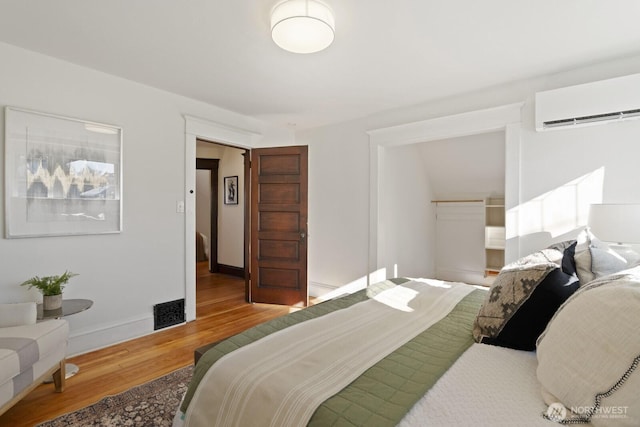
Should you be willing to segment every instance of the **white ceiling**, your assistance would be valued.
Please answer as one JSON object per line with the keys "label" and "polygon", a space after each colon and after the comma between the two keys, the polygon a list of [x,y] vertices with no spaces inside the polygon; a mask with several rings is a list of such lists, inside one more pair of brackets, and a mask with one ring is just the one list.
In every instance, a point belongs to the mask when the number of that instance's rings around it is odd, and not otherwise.
{"label": "white ceiling", "polygon": [[640,0],[326,0],[336,15],[336,40],[325,52],[300,56],[281,50],[270,39],[269,12],[277,0],[0,0],[0,40],[5,42],[199,100],[279,125],[300,129],[347,120],[470,91],[640,53]]}

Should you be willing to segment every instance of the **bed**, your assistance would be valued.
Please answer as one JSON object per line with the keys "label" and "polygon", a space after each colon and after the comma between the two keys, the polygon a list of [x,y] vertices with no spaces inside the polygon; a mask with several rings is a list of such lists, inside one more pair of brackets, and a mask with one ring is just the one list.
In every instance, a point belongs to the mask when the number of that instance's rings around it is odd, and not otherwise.
{"label": "bed", "polygon": [[[577,241],[563,242],[523,258],[505,267],[489,290],[465,284],[428,279],[397,278],[381,282],[355,293],[337,298],[262,324],[219,343],[205,354],[195,366],[194,377],[174,419],[174,426],[405,426],[498,425],[548,426],[558,422],[597,426],[620,425],[640,425],[640,374],[636,369],[640,361],[640,266],[640,254],[615,255],[616,267],[601,254],[614,255],[587,232],[586,243]],[[580,256],[589,251],[589,259]]]}

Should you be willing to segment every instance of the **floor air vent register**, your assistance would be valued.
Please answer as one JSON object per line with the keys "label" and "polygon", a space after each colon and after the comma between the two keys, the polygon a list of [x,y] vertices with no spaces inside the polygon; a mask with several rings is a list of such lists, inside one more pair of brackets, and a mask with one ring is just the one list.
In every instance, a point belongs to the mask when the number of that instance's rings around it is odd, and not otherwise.
{"label": "floor air vent register", "polygon": [[160,329],[186,322],[185,321],[185,299],[180,299],[178,300],[157,304],[154,307],[154,330]]}

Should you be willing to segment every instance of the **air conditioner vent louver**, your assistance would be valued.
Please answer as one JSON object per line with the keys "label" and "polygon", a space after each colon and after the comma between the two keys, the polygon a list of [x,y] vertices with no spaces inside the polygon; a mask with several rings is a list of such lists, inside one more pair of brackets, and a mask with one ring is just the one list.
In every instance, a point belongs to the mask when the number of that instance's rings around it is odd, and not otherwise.
{"label": "air conditioner vent louver", "polygon": [[588,126],[634,119],[640,119],[640,73],[578,85],[565,87],[536,93],[535,98],[535,126],[537,131],[541,131]]}
{"label": "air conditioner vent louver", "polygon": [[640,117],[640,109],[632,109],[634,110],[629,110],[617,112],[600,114],[566,119],[546,121],[543,124],[545,129],[550,128],[566,126],[571,125],[575,125],[605,121],[621,120]]}

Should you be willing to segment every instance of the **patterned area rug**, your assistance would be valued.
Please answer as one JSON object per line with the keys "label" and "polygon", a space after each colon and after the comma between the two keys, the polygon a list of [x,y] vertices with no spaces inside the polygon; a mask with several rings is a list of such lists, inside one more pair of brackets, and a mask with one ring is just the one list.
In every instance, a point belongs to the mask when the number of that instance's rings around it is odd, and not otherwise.
{"label": "patterned area rug", "polygon": [[117,395],[105,397],[97,403],[38,425],[38,427],[50,427],[103,426],[107,427],[132,426],[140,427],[157,426],[171,426],[175,413],[186,390],[192,375],[193,366],[189,366],[147,383],[130,389]]}

